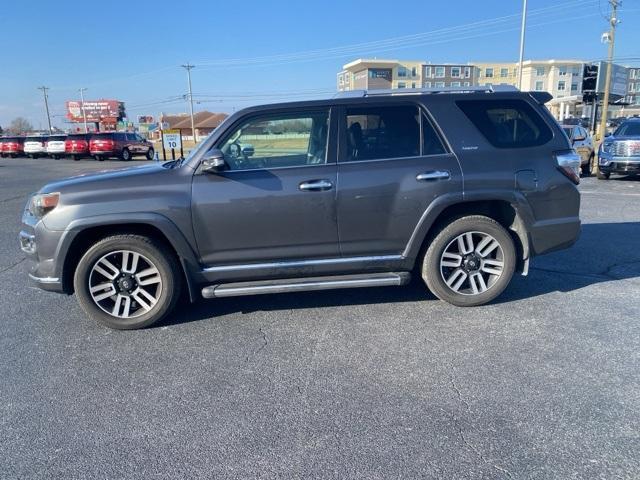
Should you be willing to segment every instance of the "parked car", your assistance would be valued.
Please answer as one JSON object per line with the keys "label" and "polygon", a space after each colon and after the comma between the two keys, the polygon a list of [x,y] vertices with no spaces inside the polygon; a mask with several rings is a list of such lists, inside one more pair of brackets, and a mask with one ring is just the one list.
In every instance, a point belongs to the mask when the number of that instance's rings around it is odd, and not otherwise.
{"label": "parked car", "polygon": [[600,147],[598,154],[598,179],[609,179],[611,174],[633,175],[640,174],[640,118],[630,118],[624,122],[616,129],[612,135],[606,137]]}
{"label": "parked car", "polygon": [[16,136],[1,137],[0,152],[3,157],[12,157],[14,158],[23,154],[24,152],[24,137]]}
{"label": "parked car", "polygon": [[46,155],[47,152],[46,147],[46,143],[48,139],[48,136],[40,135],[33,135],[31,136],[27,136],[24,141],[24,152],[28,157],[33,158],[37,158],[40,156]]}
{"label": "parked car", "polygon": [[577,125],[569,126],[563,125],[563,131],[566,133],[570,140],[573,148],[581,157],[581,168],[582,174],[587,176],[590,175],[592,164],[594,160],[594,149],[592,139],[587,130],[581,126]]}
{"label": "parked car", "polygon": [[46,151],[48,156],[54,159],[61,158],[65,153],[65,143],[67,136],[66,134],[52,134],[48,139],[46,145]]}
{"label": "parked car", "polygon": [[83,157],[89,157],[90,153],[89,144],[92,134],[88,133],[82,133],[80,134],[72,134],[68,135],[65,141],[65,154],[74,160],[78,160]]}
{"label": "parked car", "polygon": [[93,134],[91,138],[89,146],[91,155],[98,160],[103,160],[110,157],[118,157],[125,161],[129,161],[135,156],[144,156],[151,161],[154,156],[153,144],[135,133],[115,132]]}
{"label": "parked car", "polygon": [[526,93],[502,86],[453,92],[426,90],[352,92],[332,99],[253,107],[233,114],[184,159],[48,183],[28,200],[19,240],[30,261],[30,276],[42,289],[75,294],[86,313],[111,328],[126,329],[147,327],[172,311],[184,285],[191,300],[243,295],[406,284],[415,273],[437,297],[459,307],[489,303],[504,291],[516,270],[526,275],[531,257],[571,246],[580,232],[577,168],[581,160],[543,104],[552,97],[544,92]]}

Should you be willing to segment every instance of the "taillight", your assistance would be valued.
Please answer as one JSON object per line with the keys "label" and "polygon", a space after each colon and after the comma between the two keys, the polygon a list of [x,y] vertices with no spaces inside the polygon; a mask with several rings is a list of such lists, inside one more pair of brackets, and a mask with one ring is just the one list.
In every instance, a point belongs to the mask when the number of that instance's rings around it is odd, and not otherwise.
{"label": "taillight", "polygon": [[573,150],[567,150],[565,151],[555,152],[554,155],[556,159],[558,170],[571,180],[574,184],[578,185],[580,182],[579,170],[581,163],[581,157]]}

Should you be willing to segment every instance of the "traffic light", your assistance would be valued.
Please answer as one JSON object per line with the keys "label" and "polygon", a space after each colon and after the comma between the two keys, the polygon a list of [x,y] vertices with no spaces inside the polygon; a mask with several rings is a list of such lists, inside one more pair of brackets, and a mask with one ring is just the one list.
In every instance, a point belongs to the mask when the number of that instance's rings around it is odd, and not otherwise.
{"label": "traffic light", "polygon": [[586,103],[593,102],[596,97],[596,88],[598,72],[598,65],[585,65],[583,72],[582,90],[583,96],[583,102]]}

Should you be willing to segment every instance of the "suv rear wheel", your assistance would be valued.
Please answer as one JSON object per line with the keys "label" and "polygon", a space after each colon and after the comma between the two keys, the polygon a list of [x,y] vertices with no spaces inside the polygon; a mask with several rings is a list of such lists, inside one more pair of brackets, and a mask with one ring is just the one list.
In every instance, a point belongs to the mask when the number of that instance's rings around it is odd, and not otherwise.
{"label": "suv rear wheel", "polygon": [[154,153],[155,153],[153,148],[149,148],[146,154],[146,155],[147,160],[153,160],[154,158]]}
{"label": "suv rear wheel", "polygon": [[114,235],[106,238],[96,243],[84,254],[79,263],[74,276],[74,286],[80,305],[87,314],[106,326],[116,329],[134,329],[149,326],[165,317],[174,307],[180,295],[181,281],[181,272],[175,255],[166,246],[148,237],[137,235]]}
{"label": "suv rear wheel", "polygon": [[131,159],[131,154],[128,148],[124,148],[121,153],[121,159],[124,161],[130,161]]}
{"label": "suv rear wheel", "polygon": [[508,231],[496,221],[488,217],[475,215],[460,218],[454,221],[440,231],[429,245],[423,261],[422,276],[429,289],[440,299],[457,306],[476,306],[489,302],[502,293],[509,283],[515,270],[515,245]]}

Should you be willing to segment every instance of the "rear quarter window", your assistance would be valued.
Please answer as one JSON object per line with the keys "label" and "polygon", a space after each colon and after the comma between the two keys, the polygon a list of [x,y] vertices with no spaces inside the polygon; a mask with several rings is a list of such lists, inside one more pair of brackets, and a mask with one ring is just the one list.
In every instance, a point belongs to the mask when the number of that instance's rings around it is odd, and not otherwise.
{"label": "rear quarter window", "polygon": [[544,120],[529,103],[523,100],[508,100],[463,100],[456,102],[457,105],[487,140],[492,145],[497,148],[525,148],[543,145],[552,139],[553,133]]}

